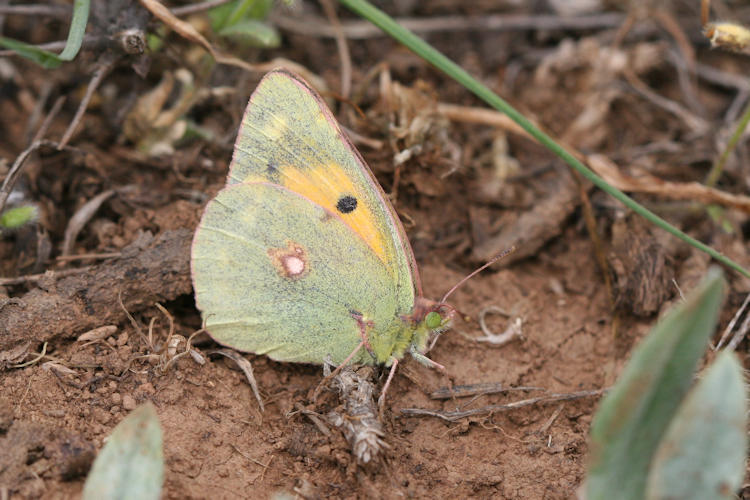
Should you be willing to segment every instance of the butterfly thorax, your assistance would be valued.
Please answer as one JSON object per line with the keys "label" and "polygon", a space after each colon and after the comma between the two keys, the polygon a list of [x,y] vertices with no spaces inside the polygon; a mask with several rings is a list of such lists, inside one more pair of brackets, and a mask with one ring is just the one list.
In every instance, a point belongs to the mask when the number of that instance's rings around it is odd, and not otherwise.
{"label": "butterfly thorax", "polygon": [[433,308],[435,302],[419,297],[413,310],[406,314],[399,314],[394,317],[389,327],[382,331],[371,331],[368,335],[368,340],[370,344],[371,354],[375,359],[370,358],[371,362],[388,366],[392,365],[394,358],[400,360],[408,353],[415,354],[418,359],[423,357],[427,349],[428,342],[432,336],[446,330],[449,326],[452,315],[440,316],[439,325],[426,319],[427,315]]}

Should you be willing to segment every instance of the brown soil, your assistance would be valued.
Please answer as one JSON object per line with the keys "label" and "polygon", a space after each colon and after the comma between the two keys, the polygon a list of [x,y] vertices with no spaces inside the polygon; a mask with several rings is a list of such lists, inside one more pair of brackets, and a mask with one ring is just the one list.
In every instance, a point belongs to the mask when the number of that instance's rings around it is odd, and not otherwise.
{"label": "brown soil", "polygon": [[[48,272],[46,276],[2,282],[0,303],[0,493],[16,498],[76,498],[93,459],[114,427],[139,403],[153,401],[163,427],[166,465],[165,498],[267,498],[280,491],[304,498],[574,498],[584,478],[588,431],[598,396],[485,412],[450,422],[431,416],[408,416],[401,409],[418,408],[446,411],[504,404],[545,395],[603,389],[614,383],[633,346],[679,294],[688,293],[709,266],[707,258],[646,225],[575,176],[549,152],[519,135],[445,116],[437,102],[482,107],[470,94],[385,38],[350,39],[355,89],[375,65],[385,62],[392,80],[402,85],[401,118],[385,113],[377,83],[367,84],[362,117],[343,104],[336,115],[356,133],[383,142],[381,149],[358,145],[386,190],[397,193],[396,206],[412,241],[427,297],[437,298],[489,256],[515,244],[519,250],[498,267],[478,275],[454,294],[450,301],[471,319],[443,335],[429,356],[446,367],[450,379],[407,358],[401,365],[389,393],[383,423],[389,448],[370,465],[357,465],[341,432],[325,436],[300,407],[324,414],[339,403],[331,392],[313,405],[312,394],[322,377],[321,367],[278,363],[249,354],[266,409],[262,414],[245,378],[229,359],[212,357],[203,366],[187,355],[168,366],[163,344],[170,331],[187,338],[202,325],[190,291],[188,245],[205,203],[223,184],[236,130],[247,98],[260,76],[225,66],[211,66],[196,46],[172,33],[150,59],[120,57],[101,84],[67,150],[44,146],[31,156],[16,189],[40,207],[40,222],[0,239],[0,277],[13,278]],[[572,148],[606,155],[625,169],[635,166],[672,182],[701,181],[725,139],[726,113],[737,91],[731,84],[687,79],[699,99],[691,102],[678,80],[668,51],[687,57],[673,36],[642,16],[617,49],[611,42],[626,13],[615,26],[495,32],[472,30],[429,36],[429,40]],[[109,54],[92,47],[58,70],[44,70],[19,58],[0,59],[0,138],[0,174],[4,173],[33,136],[59,96],[68,96],[44,137],[58,141],[73,116],[93,70]],[[157,88],[164,75],[186,65],[201,90],[231,88],[198,98],[183,114],[213,136],[175,144],[172,153],[152,158],[133,145],[155,129],[126,137],[123,126],[137,99]],[[724,215],[738,231],[725,235],[706,215],[670,198],[639,197],[674,223],[747,267],[747,214],[731,208]],[[340,62],[334,40],[282,30],[283,47],[267,51],[224,48],[252,62],[285,56],[324,78],[334,95],[340,90]],[[749,62],[741,56],[709,50],[700,32],[698,12],[679,3],[669,13],[703,62],[743,81]],[[25,16],[7,16],[3,34],[35,43],[64,38],[67,22],[35,25]],[[115,190],[81,228],[70,254],[118,254],[68,260],[58,259],[71,218],[85,203],[106,190]],[[459,12],[452,2],[426,2],[416,10],[390,13],[411,17],[538,14],[473,5],[471,12]],[[522,318],[522,336],[501,347],[479,341],[478,313],[490,305],[509,313],[487,315],[489,329],[501,333],[513,318]],[[495,383],[507,388],[541,388],[452,400],[430,399],[431,391],[450,385]],[[742,141],[718,187],[733,193],[747,192],[746,144]],[[750,287],[731,273],[722,329]],[[686,112],[676,115],[633,89],[636,79]],[[423,134],[388,136],[388,124],[408,128],[417,114],[431,125]],[[419,143],[424,148],[394,172],[393,153]],[[76,341],[83,332],[113,324],[100,341]],[[602,245],[593,243],[583,219],[589,209]],[[193,343],[200,352],[217,346],[201,335]],[[315,3],[296,15],[323,16]],[[703,129],[686,120],[687,113],[706,122]],[[606,259],[611,288],[597,262]],[[143,79],[133,69],[148,70]],[[591,122],[578,120],[587,111]]]}

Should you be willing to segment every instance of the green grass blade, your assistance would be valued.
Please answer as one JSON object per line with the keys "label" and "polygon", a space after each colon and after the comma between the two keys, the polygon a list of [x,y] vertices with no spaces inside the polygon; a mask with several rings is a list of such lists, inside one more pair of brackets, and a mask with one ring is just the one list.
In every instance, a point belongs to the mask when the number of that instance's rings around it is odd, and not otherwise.
{"label": "green grass blade", "polygon": [[666,500],[676,498],[684,500],[723,499],[732,499],[741,486],[745,471],[745,452],[747,445],[747,393],[743,378],[742,368],[734,352],[724,350],[719,355],[687,397],[669,427],[655,455],[649,475],[646,496],[646,500]]}
{"label": "green grass blade", "polygon": [[0,46],[14,51],[19,55],[32,61],[47,69],[53,69],[58,67],[64,62],[72,60],[79,52],[84,38],[90,7],[90,0],[75,0],[73,10],[73,14],[67,40],[66,45],[62,53],[58,55],[27,43],[0,36]]}
{"label": "green grass blade", "polygon": [[550,150],[592,183],[652,223],[681,239],[696,248],[706,253],[719,262],[731,268],[745,276],[750,277],[750,272],[719,252],[686,234],[638,203],[621,191],[610,185],[563,148],[490,89],[475,79],[459,66],[410,31],[401,26],[386,14],[373,6],[365,0],[339,0],[343,5],[374,24],[418,55],[464,86],[495,109],[506,114],[540,143]]}
{"label": "green grass blade", "polygon": [[159,500],[164,476],[164,462],[162,444],[162,433],[157,414],[151,403],[147,403],[134,410],[117,425],[97,457],[85,482],[82,496],[83,500],[118,499]]}
{"label": "green grass blade", "polygon": [[591,431],[591,457],[586,486],[587,500],[639,500],[644,498],[647,476],[650,464],[660,442],[693,380],[693,374],[711,336],[715,331],[725,282],[719,268],[711,268],[706,278],[688,297],[686,301],[671,311],[636,348],[618,381],[607,396],[602,400],[592,422]]}
{"label": "green grass blade", "polygon": [[65,48],[59,56],[62,61],[70,61],[77,55],[81,48],[88,20],[90,8],[90,0],[75,0],[73,8],[73,13]]}

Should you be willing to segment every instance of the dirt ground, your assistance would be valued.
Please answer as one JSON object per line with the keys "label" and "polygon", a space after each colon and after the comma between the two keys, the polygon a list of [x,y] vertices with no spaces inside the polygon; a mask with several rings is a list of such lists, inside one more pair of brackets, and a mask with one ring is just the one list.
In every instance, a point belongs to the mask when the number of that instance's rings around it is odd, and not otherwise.
{"label": "dirt ground", "polygon": [[[214,64],[196,44],[164,29],[135,2],[113,2],[122,10],[117,23],[133,23],[164,38],[159,51],[131,56],[94,44],[59,69],[46,70],[18,57],[0,57],[0,179],[36,136],[59,144],[94,74],[104,66],[106,71],[69,143],[61,151],[46,143],[30,154],[10,202],[33,202],[40,212],[37,224],[0,236],[0,498],[77,498],[95,455],[116,424],[140,403],[153,402],[163,428],[166,472],[163,498],[268,498],[285,493],[291,498],[574,498],[584,478],[588,430],[601,390],[612,385],[634,346],[664,310],[693,288],[710,264],[708,258],[640,220],[574,174],[552,154],[515,131],[468,92],[390,40],[374,33],[350,34],[352,99],[341,97],[342,62],[335,40],[315,30],[328,22],[318,3],[301,2],[294,11],[278,6],[272,19],[283,38],[277,49],[247,48],[204,32],[221,49],[253,64],[284,57],[323,79],[337,115],[392,198],[414,248],[426,296],[436,299],[489,257],[514,245],[518,251],[455,292],[450,302],[471,318],[442,336],[429,356],[446,367],[449,378],[408,359],[401,365],[390,390],[383,422],[388,448],[369,465],[357,464],[342,433],[330,426],[326,436],[309,411],[324,415],[340,403],[328,391],[314,404],[311,396],[322,377],[322,367],[279,363],[249,354],[266,411],[262,413],[244,376],[227,358],[212,356],[202,365],[189,355],[173,361],[164,344],[171,332],[186,338],[202,327],[189,284],[189,242],[205,204],[224,184],[238,123],[250,93],[264,72]],[[638,2],[614,11],[590,1],[589,10],[565,14],[553,8],[559,2],[534,2],[528,9],[515,2],[385,2],[382,7],[394,16],[437,20],[446,26],[423,36],[557,138],[592,162],[605,157],[632,180],[646,174],[675,183],[663,192],[645,195],[630,182],[631,194],[674,224],[748,268],[748,204],[725,202],[720,225],[689,195],[688,182],[701,182],[722,150],[750,94],[748,56],[709,49],[696,3],[675,1],[651,11]],[[5,16],[1,34],[37,44],[65,38],[68,20],[52,16],[45,22],[18,14]],[[742,197],[750,185],[744,135],[728,162],[716,188]],[[730,287],[719,327],[721,332],[750,290],[750,282],[727,270]],[[448,385],[495,384],[503,391],[440,401],[429,394]],[[520,319],[521,335],[502,346],[480,341],[479,317],[486,313],[486,328],[498,334]],[[403,412],[409,408],[479,411],[455,421]],[[100,37],[114,36],[104,14],[95,12],[89,32]],[[727,15],[750,22],[750,10],[736,2],[719,2]],[[190,140],[169,139],[175,122],[196,129]],[[192,341],[199,353],[218,347],[202,334]],[[512,29],[485,29],[492,18],[516,23]],[[359,20],[340,8],[342,26],[357,28]],[[481,409],[535,398],[541,401],[513,408]],[[178,109],[172,122],[157,122],[158,111]],[[80,335],[102,326],[97,339],[80,341]],[[550,394],[594,393],[562,401]],[[205,31],[206,17],[184,18]],[[410,157],[396,168],[394,158],[408,150]],[[386,370],[374,372],[377,385],[383,383]]]}

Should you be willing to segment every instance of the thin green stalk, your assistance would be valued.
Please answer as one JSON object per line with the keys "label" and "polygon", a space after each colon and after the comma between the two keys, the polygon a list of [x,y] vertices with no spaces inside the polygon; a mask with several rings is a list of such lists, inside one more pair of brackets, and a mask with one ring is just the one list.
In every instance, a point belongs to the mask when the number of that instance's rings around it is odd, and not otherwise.
{"label": "thin green stalk", "polygon": [[[706,186],[711,187],[715,186],[723,173],[724,167],[727,160],[741,138],[750,120],[750,100],[749,100],[743,113],[735,128],[734,132],[718,157],[713,164],[704,182]],[[725,210],[719,205],[713,204],[706,207],[706,211],[716,224],[720,225],[724,231],[731,234],[735,230],[725,216]]]}
{"label": "thin green stalk", "polygon": [[362,17],[367,19],[402,44],[464,86],[495,109],[506,114],[540,143],[550,150],[592,183],[652,223],[709,255],[719,262],[749,278],[750,272],[712,248],[686,234],[638,203],[621,191],[610,185],[529,121],[525,117],[487,87],[475,79],[459,66],[410,31],[396,23],[393,19],[364,0],[339,0],[342,4]]}
{"label": "thin green stalk", "polygon": [[726,162],[729,156],[736,146],[750,121],[750,100],[748,100],[745,110],[734,132],[730,138],[721,154],[714,163],[706,178],[705,183],[708,187],[714,187],[722,174]]}

